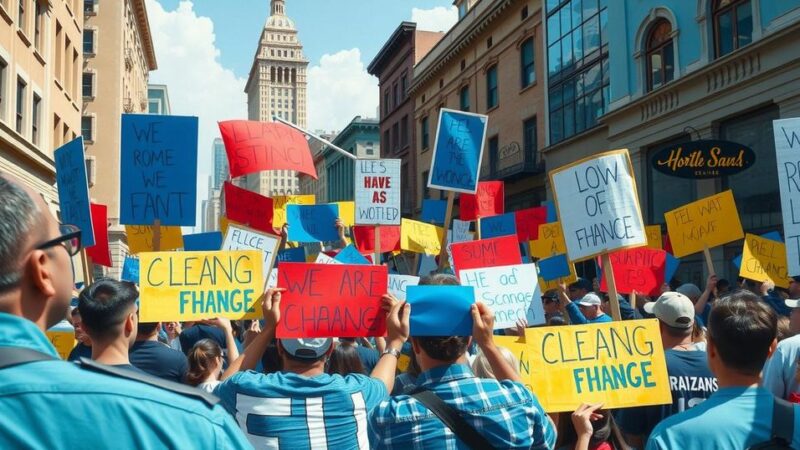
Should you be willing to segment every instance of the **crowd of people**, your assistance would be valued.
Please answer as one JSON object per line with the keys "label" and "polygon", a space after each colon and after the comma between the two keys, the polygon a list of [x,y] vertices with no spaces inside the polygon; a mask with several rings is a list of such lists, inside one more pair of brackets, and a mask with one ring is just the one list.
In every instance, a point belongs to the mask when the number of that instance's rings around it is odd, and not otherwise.
{"label": "crowd of people", "polygon": [[[75,293],[71,258],[80,252],[80,233],[72,226],[59,224],[40,196],[9,176],[0,175],[0,417],[0,448],[279,448],[349,449],[382,448],[676,449],[800,448],[800,277],[792,278],[788,291],[776,288],[772,283],[734,285],[711,275],[702,290],[693,284],[665,285],[658,299],[635,294],[617,298],[622,320],[658,318],[672,398],[671,404],[613,409],[594,403],[576,404],[573,413],[549,413],[523,382],[515,355],[495,343],[495,334],[523,335],[526,324],[496,332],[492,311],[479,301],[471,307],[473,327],[471,336],[410,336],[410,305],[387,293],[381,301],[387,324],[386,337],[365,339],[352,337],[275,339],[276,326],[281,322],[281,289],[268,289],[259,300],[263,319],[243,322],[217,318],[194,322],[144,323],[138,319],[139,291],[134,283],[101,278]],[[611,301],[592,281],[583,279],[544,293],[541,298],[548,326],[612,322]],[[71,321],[78,342],[66,361],[60,360],[44,332],[64,319]],[[444,272],[422,278],[421,285],[458,285],[458,279]]]}

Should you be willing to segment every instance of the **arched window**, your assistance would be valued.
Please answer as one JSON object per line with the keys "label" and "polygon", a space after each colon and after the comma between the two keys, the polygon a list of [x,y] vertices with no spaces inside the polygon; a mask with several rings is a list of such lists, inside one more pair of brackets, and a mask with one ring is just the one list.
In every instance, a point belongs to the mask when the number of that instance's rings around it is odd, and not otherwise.
{"label": "arched window", "polygon": [[652,25],[646,41],[647,85],[649,91],[656,89],[673,79],[674,71],[674,45],[672,37],[672,28],[670,22],[664,19],[659,19]]}
{"label": "arched window", "polygon": [[748,44],[752,41],[753,24],[751,0],[716,0],[713,5],[713,20],[715,51],[716,57],[721,57],[739,48]]}

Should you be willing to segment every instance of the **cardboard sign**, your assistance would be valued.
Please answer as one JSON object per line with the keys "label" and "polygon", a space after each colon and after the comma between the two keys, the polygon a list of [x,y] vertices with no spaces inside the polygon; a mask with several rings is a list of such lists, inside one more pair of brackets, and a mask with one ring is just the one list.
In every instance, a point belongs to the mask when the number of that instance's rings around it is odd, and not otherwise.
{"label": "cardboard sign", "polygon": [[274,232],[272,223],[274,207],[272,199],[258,194],[254,192],[236,186],[231,183],[226,181],[223,188],[225,197],[225,216],[230,220],[254,229],[270,233]]}
{"label": "cardboard sign", "polygon": [[773,281],[776,286],[789,289],[789,277],[787,268],[786,247],[783,243],[769,239],[750,234],[746,234],[744,248],[740,268],[739,276],[752,280],[762,282],[768,280]]}
{"label": "cardboard sign", "polygon": [[223,233],[216,231],[212,232],[183,235],[183,247],[185,251],[215,251],[221,249],[223,241]]}
{"label": "cardboard sign", "polygon": [[516,231],[519,242],[525,243],[539,238],[539,226],[547,223],[547,207],[536,207],[521,210],[514,212],[516,224]]}
{"label": "cardboard sign", "polygon": [[139,282],[139,259],[127,256],[123,264],[123,268],[122,273],[120,279],[125,281],[129,281],[138,284]]}
{"label": "cardboard sign", "polygon": [[658,250],[663,249],[663,237],[660,225],[649,225],[645,227],[645,231],[647,236],[648,247],[654,249]]}
{"label": "cardboard sign", "polygon": [[[152,226],[134,225],[126,225],[125,227],[130,254],[135,254],[154,251],[153,240],[154,235]],[[180,226],[160,226],[160,251],[174,250],[184,247],[181,230]]]}
{"label": "cardboard sign", "polygon": [[437,225],[443,225],[445,221],[447,202],[446,200],[442,200],[424,199],[422,205],[421,221]]}
{"label": "cardboard sign", "polygon": [[315,264],[343,264],[330,256],[324,253],[318,253],[314,261]]}
{"label": "cardboard sign", "polygon": [[236,177],[266,170],[291,170],[303,173],[317,179],[317,175],[310,149],[307,141],[302,133],[280,122],[267,122],[236,120],[219,122],[219,127],[228,158],[231,176]]}
{"label": "cardboard sign", "polygon": [[255,230],[245,228],[240,226],[230,225],[224,239],[221,250],[255,250],[261,252],[263,258],[263,262],[262,266],[264,279],[268,278],[270,272],[274,265],[281,239],[279,236],[259,232]]}
{"label": "cardboard sign", "polygon": [[269,276],[266,282],[266,288],[268,289],[277,287],[278,279],[278,270],[277,268],[273,268],[270,272]]}
{"label": "cardboard sign", "polygon": [[287,206],[287,221],[289,225],[288,240],[296,242],[322,242],[339,241],[339,236],[335,226],[336,219],[338,218],[338,207],[334,204],[312,205],[297,205],[291,204]]}
{"label": "cardboard sign", "polygon": [[788,265],[787,271],[790,276],[800,275],[800,117],[772,121],[773,125],[778,171],[778,182],[780,190],[784,234],[786,243],[787,261]]}
{"label": "cardboard sign", "polygon": [[[370,254],[374,254],[375,250],[375,227],[369,226],[355,226],[353,229],[353,235],[356,247],[361,252]],[[378,228],[380,235],[380,253],[385,253],[400,250],[401,226],[382,226]]]}
{"label": "cardboard sign", "polygon": [[400,246],[402,250],[418,253],[422,253],[430,255],[439,255],[441,248],[441,244],[444,237],[444,230],[440,227],[430,224],[403,218],[401,222],[401,233]]}
{"label": "cardboard sign", "polygon": [[276,266],[283,262],[305,262],[306,260],[305,249],[301,247],[295,248],[289,248],[278,252],[276,263]]}
{"label": "cardboard sign", "polygon": [[664,214],[666,221],[674,256],[682,257],[703,251],[705,246],[711,248],[741,239],[744,235],[737,210],[732,191],[728,190],[721,193],[693,202]]}
{"label": "cardboard sign", "polygon": [[140,304],[139,317],[141,322],[188,321],[217,317],[224,317],[233,320],[258,318],[261,314],[257,301],[264,288],[263,255],[258,251],[242,251],[190,252],[149,252],[140,254]]}
{"label": "cardboard sign", "polygon": [[398,300],[407,300],[407,290],[409,286],[418,286],[420,279],[420,277],[409,275],[388,274],[388,292],[394,295]]}
{"label": "cardboard sign", "polygon": [[[771,231],[760,236],[762,238],[767,239],[778,242],[783,243],[783,239],[779,232],[775,231]],[[736,269],[739,270],[741,269],[741,265],[743,254],[740,254],[733,258],[732,262]]]}
{"label": "cardboard sign", "polygon": [[534,381],[533,390],[545,410],[551,412],[573,411],[582,403],[601,403],[608,409],[672,403],[672,399],[657,319],[640,320],[555,327],[526,328],[526,344],[529,349],[531,374]]}
{"label": "cardboard sign", "polygon": [[198,117],[190,117],[138,114],[123,114],[121,121],[120,186],[120,223],[134,225],[151,225],[158,219],[162,226],[195,226],[196,219]]}
{"label": "cardboard sign", "polygon": [[93,263],[107,267],[112,267],[112,263],[109,245],[108,234],[107,206],[91,203],[91,211],[95,240],[95,245],[86,248],[86,255],[91,258]]}
{"label": "cardboard sign", "polygon": [[646,245],[647,240],[638,201],[637,190],[629,155],[627,150],[616,150],[592,156],[567,165],[550,172],[550,178],[567,249],[567,253],[571,261],[579,261],[615,250]]}
{"label": "cardboard sign", "polygon": [[273,218],[272,222],[274,227],[277,229],[281,228],[286,222],[286,206],[290,204],[307,205],[314,205],[316,202],[315,195],[290,195],[286,196],[276,196],[272,197],[273,203]]}
{"label": "cardboard sign", "polygon": [[522,264],[519,245],[515,236],[505,236],[503,237],[456,243],[452,244],[451,249],[455,272],[457,277],[461,278],[460,271],[469,269]]}
{"label": "cardboard sign", "polygon": [[281,320],[277,326],[276,338],[351,337],[385,336],[386,331],[386,314],[382,309],[382,297],[387,291],[388,272],[386,266],[332,264],[328,265],[285,263],[280,266],[278,287],[286,289],[281,298]]}
{"label": "cardboard sign", "polygon": [[[90,203],[90,199],[84,154],[83,137],[78,137],[54,151],[54,158],[60,210],[61,223],[77,226],[81,231],[81,242],[83,247],[89,247],[95,244]],[[106,226],[103,221],[100,226]]]}
{"label": "cardboard sign", "polygon": [[524,385],[529,391],[533,391],[533,385],[535,381],[531,377],[529,350],[524,337],[510,336],[494,336],[493,339],[496,345],[508,349],[518,359],[518,366],[516,367]]}
{"label": "cardboard sign", "polygon": [[46,331],[46,335],[48,339],[55,348],[59,356],[63,360],[67,360],[72,350],[77,344],[74,329],[67,323],[62,324],[58,324]]}
{"label": "cardboard sign", "polygon": [[410,326],[410,336],[472,336],[473,322],[470,311],[471,305],[475,302],[474,288],[470,286],[418,286],[407,286],[407,301],[411,305]]}
{"label": "cardboard sign", "polygon": [[563,235],[560,222],[551,222],[553,223],[542,224],[539,226],[538,239],[530,242],[530,251],[532,257],[541,258],[547,258],[554,255],[566,253],[566,244]]}
{"label": "cardboard sign", "polygon": [[539,277],[545,281],[558,280],[570,276],[571,272],[571,266],[565,254],[561,254],[542,259],[538,262],[539,272]]}
{"label": "cardboard sign", "polygon": [[515,214],[513,213],[504,214],[488,217],[480,221],[481,238],[486,239],[503,236],[513,235],[517,235],[516,222]]}
{"label": "cardboard sign", "polygon": [[400,225],[401,197],[401,159],[360,159],[355,162],[355,209],[356,223],[360,225]]}
{"label": "cardboard sign", "polygon": [[476,301],[480,301],[489,307],[494,313],[495,318],[494,329],[500,329],[514,327],[519,319],[526,319],[529,326],[544,324],[545,320],[541,297],[537,281],[537,270],[535,264],[521,264],[519,265],[491,267],[465,270],[461,270],[460,277],[462,285],[474,287]]}
{"label": "cardboard sign", "polygon": [[369,260],[368,260],[358,251],[354,245],[350,244],[339,252],[334,258],[335,260],[344,264],[361,265],[370,264]]}
{"label": "cardboard sign", "polygon": [[[628,294],[634,291],[648,296],[657,297],[661,295],[661,286],[665,283],[667,254],[663,250],[646,247],[628,249],[614,252],[609,255],[612,266],[618,293]],[[607,281],[603,276],[600,287],[601,291],[608,292]]]}
{"label": "cardboard sign", "polygon": [[501,181],[489,181],[485,182],[479,182],[477,190],[475,194],[461,194],[459,206],[460,210],[459,216],[462,221],[473,221],[479,218],[489,217],[504,213],[504,183]]}
{"label": "cardboard sign", "polygon": [[339,202],[335,202],[331,203],[338,206],[339,210],[339,217],[342,221],[345,227],[351,227],[355,225],[355,202],[351,201],[343,201]]}
{"label": "cardboard sign", "polygon": [[427,186],[431,188],[466,193],[476,193],[488,122],[488,116],[441,108],[439,118],[436,137],[434,144],[431,167]]}

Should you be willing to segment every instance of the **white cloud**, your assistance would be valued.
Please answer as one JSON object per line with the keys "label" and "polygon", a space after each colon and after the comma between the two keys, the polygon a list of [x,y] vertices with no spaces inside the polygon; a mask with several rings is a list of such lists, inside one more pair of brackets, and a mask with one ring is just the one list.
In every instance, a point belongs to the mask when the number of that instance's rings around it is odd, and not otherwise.
{"label": "white cloud", "polygon": [[361,52],[357,47],[349,50],[342,50],[334,54],[326,54],[322,56],[319,65],[312,66],[308,71],[308,125],[310,130],[340,131],[357,115],[373,118],[377,115],[378,99],[377,79],[368,74],[361,58]]}
{"label": "white cloud", "polygon": [[417,23],[417,29],[425,31],[439,31],[446,32],[458,21],[458,12],[455,6],[448,7],[440,6],[429,9],[412,8],[411,17],[411,21]]}

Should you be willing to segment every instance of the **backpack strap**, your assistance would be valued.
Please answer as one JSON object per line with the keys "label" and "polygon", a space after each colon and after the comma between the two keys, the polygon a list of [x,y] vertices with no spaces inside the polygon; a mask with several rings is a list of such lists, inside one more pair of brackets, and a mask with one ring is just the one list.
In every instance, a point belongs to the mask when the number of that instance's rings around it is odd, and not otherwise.
{"label": "backpack strap", "polygon": [[56,358],[48,354],[27,348],[19,347],[0,347],[0,369],[16,366],[33,362],[55,360]]}
{"label": "backpack strap", "polygon": [[486,438],[480,434],[464,419],[460,415],[457,410],[445,403],[441,398],[431,391],[423,389],[418,390],[411,394],[413,398],[420,402],[433,413],[464,443],[471,448],[476,450],[491,449],[495,449]]}
{"label": "backpack strap", "polygon": [[787,446],[791,447],[794,435],[794,404],[780,398],[774,397],[772,424],[772,438],[776,440],[782,440]]}

